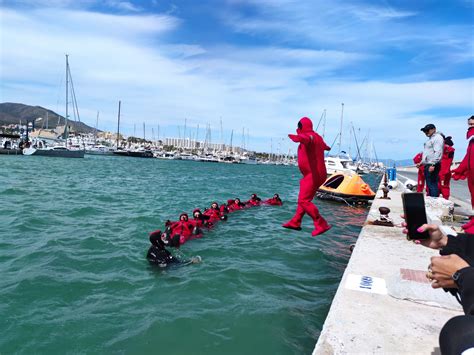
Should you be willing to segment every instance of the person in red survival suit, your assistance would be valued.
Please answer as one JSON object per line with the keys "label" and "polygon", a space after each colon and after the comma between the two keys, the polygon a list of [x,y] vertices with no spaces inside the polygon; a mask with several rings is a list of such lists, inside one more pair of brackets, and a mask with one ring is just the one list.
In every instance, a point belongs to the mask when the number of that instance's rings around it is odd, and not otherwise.
{"label": "person in red survival suit", "polygon": [[297,134],[288,134],[289,138],[293,141],[299,143],[298,150],[298,166],[303,177],[300,181],[300,187],[296,212],[292,219],[283,225],[283,227],[297,230],[301,230],[301,221],[305,213],[309,215],[313,220],[315,229],[312,232],[312,236],[316,236],[325,232],[332,228],[320,214],[318,209],[312,202],[316,192],[326,179],[327,175],[324,159],[324,151],[330,149],[319,134],[313,131],[312,121],[306,117],[302,117],[298,123]]}
{"label": "person in red survival suit", "polygon": [[216,201],[211,204],[211,208],[207,209],[203,214],[210,217],[210,220],[208,220],[212,223],[214,223],[220,220],[226,220],[227,218],[227,216],[223,214],[220,210],[219,206]]}
{"label": "person in red survival suit", "polygon": [[[466,137],[469,141],[467,150],[466,154],[458,168],[454,169],[452,172],[452,176],[454,180],[465,179],[467,178],[468,186],[470,192],[472,209],[474,209],[474,116],[471,116],[468,120],[468,129]],[[466,233],[474,234],[474,216],[470,216],[470,221],[462,226]]]}
{"label": "person in red survival suit", "polygon": [[[221,215],[222,216],[226,216],[229,212],[229,210],[226,204],[221,204],[220,208],[219,208]],[[227,218],[225,217],[224,217],[225,219]]]}
{"label": "person in red survival suit", "polygon": [[438,185],[439,187],[440,193],[445,199],[449,199],[450,195],[451,166],[454,156],[455,149],[452,147],[454,144],[451,136],[447,136],[449,137],[445,137],[445,142],[439,175],[439,181]]}
{"label": "person in red survival suit", "polygon": [[418,167],[418,175],[417,188],[417,192],[423,192],[425,185],[424,167],[425,166],[421,165],[422,159],[422,152],[419,152],[413,159],[414,164],[416,165],[420,164]]}
{"label": "person in red survival suit", "polygon": [[256,195],[258,194],[252,194],[250,199],[244,203],[246,204],[245,205],[249,207],[259,206],[261,203],[261,199]]}
{"label": "person in red survival suit", "polygon": [[273,197],[262,202],[262,204],[271,205],[282,206],[283,204],[281,198],[280,199],[279,194],[274,194]]}
{"label": "person in red survival suit", "polygon": [[212,228],[213,224],[208,220],[210,220],[210,216],[203,215],[200,209],[195,209],[193,212],[193,220],[190,221],[192,222],[194,226],[200,230],[202,230],[203,227],[208,228]]}
{"label": "person in red survival suit", "polygon": [[179,217],[179,221],[169,223],[169,232],[167,231],[168,235],[172,237],[176,235],[180,235],[180,243],[182,244],[188,240],[195,235],[194,230],[194,225],[190,222],[187,213],[182,213]]}
{"label": "person in red survival suit", "polygon": [[235,211],[238,210],[245,208],[245,204],[241,202],[240,198],[236,198],[227,201],[227,206],[230,213]]}

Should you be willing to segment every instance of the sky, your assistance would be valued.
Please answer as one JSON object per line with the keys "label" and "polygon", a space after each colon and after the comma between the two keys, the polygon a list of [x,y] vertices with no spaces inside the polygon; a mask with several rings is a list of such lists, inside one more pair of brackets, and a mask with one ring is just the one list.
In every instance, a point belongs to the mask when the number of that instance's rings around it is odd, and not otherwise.
{"label": "sky", "polygon": [[[297,147],[286,135],[294,132],[299,118],[308,115],[316,126],[326,111],[324,138],[337,154],[341,115],[343,116],[342,150],[356,152],[354,133],[360,145],[365,140],[380,158],[404,159],[411,158],[420,151],[426,138],[419,129],[428,123],[434,123],[441,132],[452,136],[457,150],[455,160],[462,159],[467,145],[465,137],[467,118],[474,114],[474,0],[362,1],[290,0],[177,0],[173,1],[67,0],[0,0],[0,101],[42,106],[65,115],[65,54],[68,54],[81,121],[93,127],[99,111],[99,130],[116,131],[118,102],[122,101],[121,132],[143,137],[143,123],[147,127],[146,138],[158,137],[158,125],[161,138],[183,136],[186,128],[186,136],[203,140],[206,134],[204,127],[211,126],[211,142],[229,144],[232,134],[233,143],[257,151],[295,153]],[[317,132],[324,133],[322,122]]]}

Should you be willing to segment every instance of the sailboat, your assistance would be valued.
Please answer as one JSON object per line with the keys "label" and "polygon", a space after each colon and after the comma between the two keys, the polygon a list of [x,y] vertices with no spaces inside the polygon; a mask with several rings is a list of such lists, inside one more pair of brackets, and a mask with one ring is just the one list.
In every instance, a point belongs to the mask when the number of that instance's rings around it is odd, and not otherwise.
{"label": "sailboat", "polygon": [[344,107],[344,103],[341,103],[341,109],[340,130],[333,143],[334,144],[336,139],[339,138],[338,147],[339,150],[337,155],[331,156],[329,155],[325,156],[325,163],[328,176],[337,173],[345,173],[349,174],[353,172],[358,172],[357,166],[354,163],[353,159],[346,152],[341,150],[342,140],[343,121]]}
{"label": "sailboat", "polygon": [[96,123],[94,134],[94,143],[91,145],[86,146],[85,150],[85,154],[94,155],[113,155],[113,149],[105,145],[101,144],[97,144],[97,134],[98,128],[99,112],[97,112]]}
{"label": "sailboat", "polygon": [[118,114],[118,122],[117,135],[117,139],[116,143],[117,149],[113,151],[113,155],[124,156],[129,157],[152,158],[154,157],[153,153],[149,150],[143,148],[133,149],[127,148],[129,149],[121,149],[119,140],[120,134],[120,119],[121,105],[121,101],[119,101]]}
{"label": "sailboat", "polygon": [[[74,150],[67,148],[68,130],[68,113],[69,85],[69,81],[71,84],[72,92],[74,97],[74,93],[68,59],[68,55],[66,53],[66,110],[65,117],[64,140],[64,145],[53,145],[49,146],[44,140],[38,139],[31,141],[29,147],[23,149],[23,155],[31,155],[44,156],[55,157],[78,158],[84,158],[84,150]],[[76,102],[74,98],[73,102]]]}

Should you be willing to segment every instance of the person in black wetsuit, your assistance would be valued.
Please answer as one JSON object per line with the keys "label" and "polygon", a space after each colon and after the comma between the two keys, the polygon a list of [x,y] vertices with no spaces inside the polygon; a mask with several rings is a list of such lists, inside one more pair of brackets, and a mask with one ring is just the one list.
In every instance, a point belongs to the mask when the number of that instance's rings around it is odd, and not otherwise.
{"label": "person in black wetsuit", "polygon": [[442,328],[439,339],[441,354],[460,354],[467,350],[474,351],[474,234],[459,234],[455,237],[450,235],[446,236],[437,225],[426,224],[420,227],[419,231],[428,231],[430,236],[428,240],[414,241],[427,247],[440,250],[441,256],[432,257],[428,270],[427,277],[431,282],[432,288],[442,288],[446,291],[452,293],[462,305],[465,315],[455,317],[449,320]]}
{"label": "person in black wetsuit", "polygon": [[180,263],[180,260],[176,258],[165,248],[166,244],[172,247],[179,247],[179,236],[172,238],[168,241],[165,234],[164,235],[160,230],[151,233],[149,239],[152,245],[150,247],[147,253],[147,259],[151,264],[156,265],[160,267],[166,267],[171,264]]}
{"label": "person in black wetsuit", "polygon": [[201,262],[201,256],[192,257],[188,260],[183,260],[179,259],[171,254],[166,248],[166,246],[172,247],[179,248],[180,244],[180,239],[179,235],[170,238],[164,233],[159,230],[150,233],[149,239],[152,245],[150,247],[147,253],[147,259],[151,264],[164,268],[172,264],[180,265],[195,264]]}

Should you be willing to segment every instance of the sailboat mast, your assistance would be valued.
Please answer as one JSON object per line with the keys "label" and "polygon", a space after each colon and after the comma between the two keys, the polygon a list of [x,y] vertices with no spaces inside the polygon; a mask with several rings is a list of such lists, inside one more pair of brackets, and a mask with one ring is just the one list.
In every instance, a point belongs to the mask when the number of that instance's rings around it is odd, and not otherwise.
{"label": "sailboat mast", "polygon": [[220,117],[220,140],[223,147],[224,145],[223,132],[223,128],[222,117]]}
{"label": "sailboat mast", "polygon": [[97,133],[98,125],[99,115],[99,111],[97,111],[96,124],[95,130],[94,141],[95,146],[97,143]]}
{"label": "sailboat mast", "polygon": [[326,122],[326,111],[325,109],[324,114],[323,126],[322,131],[322,137],[324,140],[325,136]]}
{"label": "sailboat mast", "polygon": [[184,129],[183,135],[183,139],[186,140],[186,136],[187,124],[187,118],[185,118]]}
{"label": "sailboat mast", "polygon": [[66,141],[66,147],[67,145],[67,140],[68,134],[67,135],[68,116],[68,99],[69,75],[69,69],[68,58],[68,54],[64,55],[66,56],[66,103],[65,120],[64,137]]}
{"label": "sailboat mast", "polygon": [[342,135],[343,121],[344,103],[343,104],[342,102],[341,107],[342,105],[341,112],[340,128],[339,137],[339,154],[341,153]]}
{"label": "sailboat mast", "polygon": [[120,118],[121,106],[121,102],[119,99],[118,116],[118,121],[117,136],[117,140],[116,138],[117,142],[116,144],[117,146],[117,150],[119,147],[119,142],[120,126]]}

